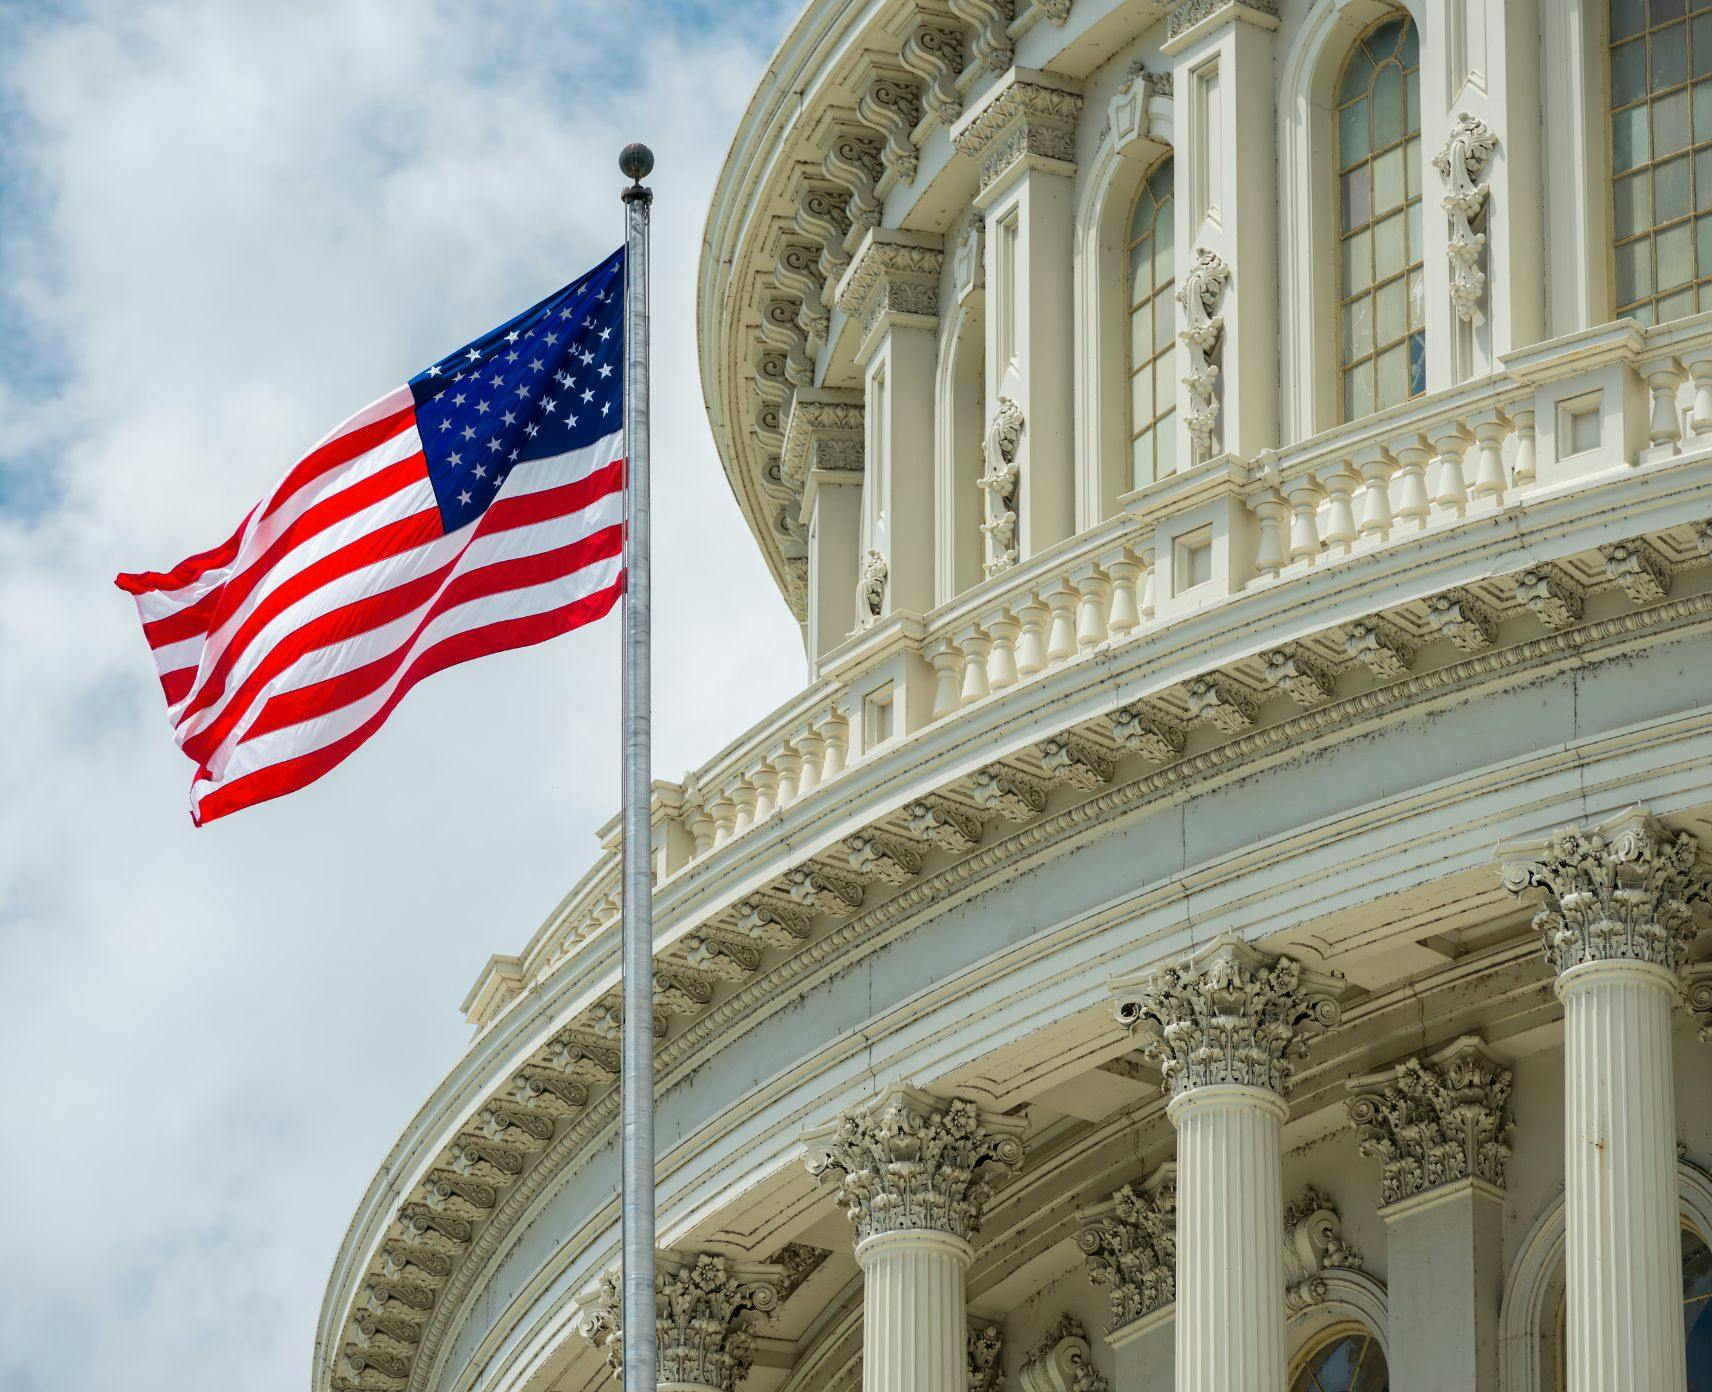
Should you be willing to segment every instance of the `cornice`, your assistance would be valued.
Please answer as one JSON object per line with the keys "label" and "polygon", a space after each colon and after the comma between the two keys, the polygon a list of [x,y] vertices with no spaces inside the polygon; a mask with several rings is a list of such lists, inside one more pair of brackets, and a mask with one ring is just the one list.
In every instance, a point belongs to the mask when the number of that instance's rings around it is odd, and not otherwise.
{"label": "cornice", "polygon": [[954,149],[980,164],[979,185],[982,195],[988,195],[1018,167],[1026,162],[1063,174],[1074,173],[1076,125],[1085,103],[1077,83],[1060,75],[1030,69],[1012,68],[950,131]]}

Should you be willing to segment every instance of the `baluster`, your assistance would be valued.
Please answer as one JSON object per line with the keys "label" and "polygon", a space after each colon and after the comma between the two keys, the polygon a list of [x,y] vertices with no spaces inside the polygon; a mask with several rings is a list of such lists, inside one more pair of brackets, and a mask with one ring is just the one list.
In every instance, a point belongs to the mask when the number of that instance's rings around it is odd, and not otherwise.
{"label": "baluster", "polygon": [[825,738],[811,725],[796,737],[795,743],[802,759],[800,779],[798,785],[798,797],[805,797],[815,791],[820,784],[825,754]]}
{"label": "baluster", "polygon": [[1107,564],[1107,569],[1111,578],[1111,594],[1107,625],[1108,633],[1114,641],[1120,641],[1140,624],[1140,616],[1137,604],[1137,586],[1142,570],[1133,553],[1126,550]]}
{"label": "baluster", "polygon": [[1415,435],[1399,444],[1395,451],[1398,460],[1399,498],[1396,514],[1399,528],[1406,531],[1420,531],[1426,526],[1430,511],[1425,481],[1425,471],[1431,456],[1431,449],[1424,435]]}
{"label": "baluster", "polygon": [[1041,671],[1046,663],[1044,635],[1048,612],[1047,606],[1034,594],[1018,611],[1021,628],[1016,648],[1019,677],[1027,678]]}
{"label": "baluster", "polygon": [[963,656],[953,641],[947,637],[929,658],[936,677],[935,693],[930,717],[935,720],[942,719],[956,710],[960,702],[960,676]]}
{"label": "baluster", "polygon": [[769,761],[764,760],[750,777],[756,791],[756,804],[754,820],[758,822],[766,819],[776,809],[778,802],[779,773]]}
{"label": "baluster", "polygon": [[731,797],[736,807],[736,814],[733,836],[741,835],[753,826],[758,799],[758,793],[756,788],[747,777],[739,777],[731,791]]}
{"label": "baluster", "polygon": [[1156,581],[1155,548],[1151,541],[1142,548],[1140,555],[1143,575],[1140,604],[1141,617],[1144,623],[1153,620],[1156,610]]}
{"label": "baluster", "polygon": [[992,642],[985,631],[978,624],[961,636],[960,644],[964,658],[961,700],[965,705],[989,694],[987,658]]}
{"label": "baluster", "polygon": [[702,804],[698,803],[686,809],[686,820],[693,843],[695,857],[699,857],[711,850],[715,842],[715,821]]}
{"label": "baluster", "polygon": [[1501,506],[1507,486],[1507,480],[1502,459],[1502,443],[1511,426],[1510,418],[1500,409],[1482,413],[1471,423],[1477,450],[1475,475],[1472,491],[1475,503]]}
{"label": "baluster", "polygon": [[1356,462],[1363,480],[1358,528],[1360,539],[1376,544],[1382,543],[1388,536],[1392,523],[1389,490],[1390,480],[1397,467],[1397,460],[1385,446],[1379,445],[1365,450]]}
{"label": "baluster", "polygon": [[1302,475],[1285,482],[1283,486],[1291,511],[1289,556],[1292,563],[1313,564],[1320,552],[1320,542],[1317,511],[1321,496],[1320,484],[1310,475]]}
{"label": "baluster", "polygon": [[1433,438],[1433,444],[1438,455],[1439,465],[1433,504],[1457,517],[1463,516],[1466,509],[1468,494],[1463,468],[1463,457],[1470,440],[1459,422],[1453,421],[1446,428],[1444,433]]}
{"label": "baluster", "polygon": [[988,621],[986,627],[992,641],[992,648],[987,661],[988,682],[991,690],[998,691],[1015,684],[1018,679],[1016,644],[1022,626],[1008,610]]}
{"label": "baluster", "polygon": [[790,806],[797,799],[803,759],[792,743],[786,741],[773,761],[778,771],[777,804],[782,809]]}
{"label": "baluster", "polygon": [[1692,360],[1687,366],[1694,385],[1694,394],[1689,423],[1693,433],[1697,438],[1712,435],[1712,358]]}
{"label": "baluster", "polygon": [[713,848],[718,849],[729,843],[734,834],[737,815],[737,807],[731,797],[723,792],[711,804],[710,810],[715,826]]}
{"label": "baluster", "polygon": [[1328,500],[1320,537],[1327,556],[1348,555],[1357,536],[1351,496],[1361,480],[1347,461],[1338,461],[1320,475],[1320,482]]}
{"label": "baluster", "polygon": [[826,745],[822,783],[829,782],[845,770],[848,745],[848,722],[835,706],[822,726]]}
{"label": "baluster", "polygon": [[1077,580],[1079,595],[1076,629],[1076,642],[1079,649],[1087,651],[1105,640],[1107,628],[1106,608],[1110,590],[1109,577],[1096,565]]}
{"label": "baluster", "polygon": [[1074,614],[1078,599],[1076,591],[1067,578],[1048,598],[1050,625],[1045,657],[1049,663],[1057,663],[1073,655],[1077,652]]}
{"label": "baluster", "polygon": [[1675,454],[1682,435],[1682,420],[1676,404],[1677,394],[1684,377],[1680,362],[1673,357],[1645,365],[1643,372],[1652,400],[1648,434],[1651,448],[1645,454],[1650,459],[1664,459]]}
{"label": "baluster", "polygon": [[[1513,481],[1516,488],[1520,489],[1532,484],[1536,477],[1536,449],[1535,410],[1531,407],[1516,409],[1512,414],[1517,437],[1517,446],[1513,470]],[[1712,408],[1712,390],[1709,390],[1708,403]],[[1712,372],[1712,363],[1707,363],[1708,369]],[[1712,420],[1708,420],[1708,427],[1712,429]]]}
{"label": "baluster", "polygon": [[1283,498],[1275,490],[1251,499],[1250,508],[1257,520],[1255,568],[1259,575],[1269,578],[1275,578],[1288,560],[1284,545],[1284,527],[1286,508]]}

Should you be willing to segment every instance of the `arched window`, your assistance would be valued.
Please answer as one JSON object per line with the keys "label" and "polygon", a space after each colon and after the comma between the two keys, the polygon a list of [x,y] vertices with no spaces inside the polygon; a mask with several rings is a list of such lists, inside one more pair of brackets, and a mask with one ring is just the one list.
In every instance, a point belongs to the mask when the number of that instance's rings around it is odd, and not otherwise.
{"label": "arched window", "polygon": [[1352,420],[1423,393],[1426,385],[1421,194],[1421,163],[1418,34],[1411,19],[1399,16],[1382,21],[1352,47],[1337,90],[1339,228],[1340,232],[1340,361],[1344,420]]}
{"label": "arched window", "polygon": [[1704,5],[1642,0],[1609,0],[1612,190],[1616,314],[1649,325],[1696,312],[1696,287],[1704,305],[1712,309],[1712,216],[1694,216],[1712,208],[1712,63],[1712,12],[1686,18],[1684,9],[1703,10]]}
{"label": "arched window", "polygon": [[1388,1392],[1389,1382],[1386,1361],[1377,1341],[1366,1329],[1346,1327],[1331,1334],[1300,1362],[1290,1384],[1291,1392]]}
{"label": "arched window", "polygon": [[1131,485],[1138,488],[1170,473],[1175,469],[1175,403],[1176,399],[1174,281],[1173,164],[1168,156],[1143,181],[1132,210],[1127,239],[1129,302],[1130,429]]}

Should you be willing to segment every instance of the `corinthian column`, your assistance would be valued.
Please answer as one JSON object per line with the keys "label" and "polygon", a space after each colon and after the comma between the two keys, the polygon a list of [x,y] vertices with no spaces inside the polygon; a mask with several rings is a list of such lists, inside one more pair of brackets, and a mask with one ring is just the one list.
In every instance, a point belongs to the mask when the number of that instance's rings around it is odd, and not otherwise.
{"label": "corinthian column", "polygon": [[1503,885],[1513,893],[1540,889],[1544,907],[1534,916],[1565,1012],[1566,1345],[1569,1392],[1682,1392],[1685,1382],[1670,1016],[1694,929],[1689,904],[1705,897],[1706,877],[1692,836],[1671,833],[1638,807],[1596,827],[1570,827],[1540,841],[1501,847]]}
{"label": "corinthian column", "polygon": [[1178,1140],[1177,1171],[1176,1392],[1283,1392],[1285,1384],[1282,1157],[1280,1136],[1294,1061],[1305,1053],[1309,1039],[1338,1021],[1337,978],[1310,972],[1293,960],[1266,956],[1234,938],[1220,938],[1177,964],[1114,981],[1118,1017],[1141,1037],[1147,1057],[1161,1066]]}
{"label": "corinthian column", "polygon": [[969,1381],[965,1277],[982,1214],[993,1185],[1021,1165],[1023,1121],[989,1113],[962,1099],[946,1102],[900,1084],[863,1107],[805,1135],[809,1173],[832,1180],[857,1234],[855,1252],[864,1274],[863,1392],[967,1392]]}
{"label": "corinthian column", "polygon": [[[733,1261],[716,1254],[687,1255],[662,1250],[657,1253],[656,1306],[658,1385],[662,1392],[733,1392],[748,1373],[752,1356],[751,1316],[775,1310],[786,1274],[781,1267]],[[622,1377],[621,1302],[617,1270],[607,1273],[589,1299],[578,1330],[598,1348],[604,1348],[614,1377]]]}

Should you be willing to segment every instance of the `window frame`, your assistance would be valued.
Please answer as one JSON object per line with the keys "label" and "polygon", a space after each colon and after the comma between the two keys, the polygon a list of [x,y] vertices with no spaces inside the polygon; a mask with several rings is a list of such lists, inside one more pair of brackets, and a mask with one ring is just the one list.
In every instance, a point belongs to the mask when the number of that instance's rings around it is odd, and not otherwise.
{"label": "window frame", "polygon": [[[1175,222],[1177,197],[1174,151],[1168,151],[1152,162],[1138,181],[1125,218],[1120,265],[1124,291],[1124,465],[1130,491],[1145,488],[1176,469],[1177,420],[1176,363],[1178,348],[1175,302],[1178,265]],[[1168,224],[1172,240],[1170,276],[1165,282],[1154,281],[1144,299],[1137,299],[1133,262],[1136,247],[1144,240],[1156,247],[1161,222]],[[1135,380],[1145,368],[1150,373],[1155,411],[1151,420],[1139,428],[1136,417]],[[1135,318],[1145,305],[1150,310],[1150,326],[1154,329],[1151,355],[1144,366],[1135,361]],[[1144,480],[1136,475],[1135,444],[1145,432],[1152,436],[1152,476]],[[1144,236],[1132,236],[1136,213],[1144,197],[1153,197],[1155,205],[1152,223]],[[1158,376],[1159,363],[1169,355],[1172,363],[1171,381],[1162,398],[1168,403],[1163,411],[1158,409],[1162,394]],[[1163,346],[1158,342],[1159,303],[1163,297],[1171,333]],[[1169,193],[1162,201],[1153,188],[1154,180],[1169,166]],[[1166,430],[1169,442],[1165,461],[1170,467],[1161,473],[1160,430]],[[1149,266],[1156,266],[1155,254],[1149,254]]]}

